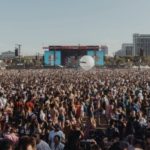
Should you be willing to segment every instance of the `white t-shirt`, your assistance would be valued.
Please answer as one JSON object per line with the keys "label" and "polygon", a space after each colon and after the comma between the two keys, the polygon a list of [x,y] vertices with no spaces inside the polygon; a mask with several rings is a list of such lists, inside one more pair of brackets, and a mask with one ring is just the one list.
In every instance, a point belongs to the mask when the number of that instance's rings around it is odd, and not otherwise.
{"label": "white t-shirt", "polygon": [[0,99],[0,109],[3,109],[5,107],[7,103],[7,99],[2,97]]}
{"label": "white t-shirt", "polygon": [[46,116],[44,112],[42,110],[40,113],[40,118],[43,122],[45,120],[45,116]]}

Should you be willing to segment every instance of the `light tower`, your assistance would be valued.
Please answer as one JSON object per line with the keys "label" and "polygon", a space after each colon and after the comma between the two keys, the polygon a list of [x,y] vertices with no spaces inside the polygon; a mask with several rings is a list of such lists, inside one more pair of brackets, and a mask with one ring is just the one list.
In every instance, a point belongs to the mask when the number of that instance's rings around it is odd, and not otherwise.
{"label": "light tower", "polygon": [[21,61],[21,46],[23,45],[19,44],[16,44],[15,48],[16,46],[15,51],[18,50],[18,55],[20,63]]}

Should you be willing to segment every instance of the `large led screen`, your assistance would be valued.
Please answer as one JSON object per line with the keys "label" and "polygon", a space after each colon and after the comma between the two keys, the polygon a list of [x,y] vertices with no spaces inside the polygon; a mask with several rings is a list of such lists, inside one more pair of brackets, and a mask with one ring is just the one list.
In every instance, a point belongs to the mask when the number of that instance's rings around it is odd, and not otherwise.
{"label": "large led screen", "polygon": [[52,66],[61,65],[61,52],[59,51],[45,51],[44,56],[44,64],[47,66]]}
{"label": "large led screen", "polygon": [[102,51],[96,51],[95,62],[96,66],[103,66],[104,64],[104,52]]}

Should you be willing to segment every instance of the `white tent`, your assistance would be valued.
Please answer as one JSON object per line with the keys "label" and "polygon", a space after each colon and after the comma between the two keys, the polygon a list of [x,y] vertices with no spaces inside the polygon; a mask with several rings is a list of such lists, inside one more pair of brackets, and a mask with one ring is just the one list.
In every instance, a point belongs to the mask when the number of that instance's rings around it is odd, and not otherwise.
{"label": "white tent", "polygon": [[150,69],[150,66],[146,65],[146,66],[139,65],[141,66],[132,66],[133,69],[139,69],[137,68],[144,69]]}
{"label": "white tent", "polygon": [[138,66],[134,66],[131,68],[135,69],[138,69]]}

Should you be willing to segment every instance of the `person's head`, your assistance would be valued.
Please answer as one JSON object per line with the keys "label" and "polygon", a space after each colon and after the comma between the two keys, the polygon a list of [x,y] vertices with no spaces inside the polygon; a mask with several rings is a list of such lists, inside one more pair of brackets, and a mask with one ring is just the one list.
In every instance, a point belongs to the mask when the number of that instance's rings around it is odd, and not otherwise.
{"label": "person's head", "polygon": [[70,121],[68,120],[65,121],[65,125],[66,127],[70,126]]}
{"label": "person's head", "polygon": [[11,130],[11,126],[8,124],[6,124],[5,128],[5,132],[10,132]]}
{"label": "person's head", "polygon": [[101,150],[101,149],[97,144],[92,146],[92,150]]}
{"label": "person's head", "polygon": [[136,112],[135,111],[131,111],[131,116],[134,117],[136,116]]}
{"label": "person's head", "polygon": [[112,145],[110,149],[111,150],[128,150],[128,143],[124,142],[120,141],[122,142],[117,142]]}
{"label": "person's head", "polygon": [[35,133],[37,134],[33,134],[32,137],[34,137],[36,141],[36,144],[39,144],[41,140],[40,135],[39,133]]}
{"label": "person's head", "polygon": [[57,123],[56,125],[55,123],[54,128],[56,132],[60,130],[60,127]]}
{"label": "person's head", "polygon": [[4,139],[0,140],[0,150],[13,150],[14,144],[13,146],[13,142],[7,139]]}
{"label": "person's head", "polygon": [[55,104],[53,102],[51,105],[50,103],[50,107],[53,109],[55,106]]}
{"label": "person's head", "polygon": [[144,141],[140,139],[135,139],[134,146],[135,148],[139,148],[143,149],[144,147]]}
{"label": "person's head", "polygon": [[19,140],[18,149],[19,150],[36,150],[36,142],[34,138],[32,137],[25,136],[23,137]]}
{"label": "person's head", "polygon": [[111,119],[110,122],[110,126],[113,127],[115,126],[115,120]]}
{"label": "person's head", "polygon": [[55,135],[54,140],[54,142],[57,146],[60,142],[60,136],[59,135]]}
{"label": "person's head", "polygon": [[71,148],[74,147],[75,149],[79,149],[78,148],[80,145],[80,131],[71,131],[68,138],[68,144]]}
{"label": "person's head", "polygon": [[143,112],[141,110],[138,114],[139,117],[143,117]]}

